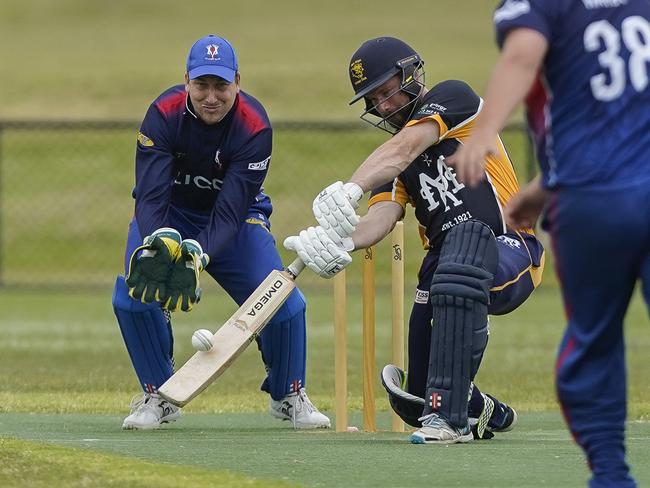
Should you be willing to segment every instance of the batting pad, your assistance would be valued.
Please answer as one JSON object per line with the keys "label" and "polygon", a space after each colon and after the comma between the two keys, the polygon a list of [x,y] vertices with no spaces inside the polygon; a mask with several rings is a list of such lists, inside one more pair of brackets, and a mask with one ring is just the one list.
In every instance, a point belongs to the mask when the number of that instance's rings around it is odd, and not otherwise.
{"label": "batting pad", "polygon": [[143,390],[153,394],[173,373],[173,339],[171,325],[158,303],[145,304],[131,298],[128,294],[128,287],[123,276],[118,276],[115,285],[112,302],[122,335],[133,365]]}
{"label": "batting pad", "polygon": [[294,289],[288,299],[262,331],[257,340],[267,372],[267,376],[260,389],[269,393],[274,400],[279,401],[288,394],[296,392],[305,386],[306,354],[306,324],[305,315],[306,303],[302,294],[298,289]]}
{"label": "batting pad", "polygon": [[456,426],[464,427],[468,420],[468,395],[471,383],[478,369],[488,338],[487,318],[490,289],[498,261],[498,257],[495,237],[489,227],[477,221],[469,221],[452,228],[447,235],[443,244],[438,267],[433,277],[431,289],[431,301],[433,308],[433,321],[427,390],[425,398],[425,413],[438,412]]}

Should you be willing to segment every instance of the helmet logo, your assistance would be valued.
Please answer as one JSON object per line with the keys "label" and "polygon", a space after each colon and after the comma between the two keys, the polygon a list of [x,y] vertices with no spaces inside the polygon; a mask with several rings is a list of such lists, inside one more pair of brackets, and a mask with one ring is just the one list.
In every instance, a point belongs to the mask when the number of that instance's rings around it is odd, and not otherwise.
{"label": "helmet logo", "polygon": [[368,79],[364,75],[364,68],[360,59],[352,62],[350,68],[351,72],[351,76],[354,80],[352,84],[357,85]]}

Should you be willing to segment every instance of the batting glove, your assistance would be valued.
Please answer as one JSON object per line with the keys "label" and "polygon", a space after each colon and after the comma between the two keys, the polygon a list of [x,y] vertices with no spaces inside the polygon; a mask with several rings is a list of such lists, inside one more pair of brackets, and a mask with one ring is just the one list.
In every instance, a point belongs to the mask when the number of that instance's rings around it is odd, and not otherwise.
{"label": "batting glove", "polygon": [[180,252],[181,236],[179,232],[172,228],[160,228],[144,239],[142,244],[131,255],[126,281],[131,297],[144,303],[151,303],[155,301],[162,301],[166,296],[166,283],[172,263],[176,260]]}
{"label": "batting glove", "polygon": [[305,265],[321,277],[329,279],[335,275],[350,264],[352,259],[347,250],[342,248],[330,238],[328,234],[320,227],[310,227],[305,230],[301,231],[298,236],[291,236],[285,239],[284,244],[285,248],[296,252]]}
{"label": "batting glove", "polygon": [[190,239],[184,239],[181,244],[179,256],[173,266],[167,282],[167,296],[163,303],[163,308],[172,311],[176,311],[181,310],[187,312],[191,311],[194,305],[199,302],[202,292],[199,279],[200,274],[209,263],[209,256],[203,252],[201,245],[197,241]]}
{"label": "batting glove", "polygon": [[360,219],[355,210],[358,206],[359,202],[363,195],[363,191],[360,186],[354,183],[348,183],[344,184],[339,181],[330,185],[318,194],[313,203],[313,212],[315,217],[319,224],[332,240],[343,247],[350,246],[344,240],[348,238],[354,231]]}

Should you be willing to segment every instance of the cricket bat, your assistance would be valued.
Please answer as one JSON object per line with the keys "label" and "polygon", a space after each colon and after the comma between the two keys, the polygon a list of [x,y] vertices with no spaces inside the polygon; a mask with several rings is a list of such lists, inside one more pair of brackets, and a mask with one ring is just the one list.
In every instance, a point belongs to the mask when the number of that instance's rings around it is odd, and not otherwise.
{"label": "cricket bat", "polygon": [[236,312],[213,334],[213,347],[208,351],[196,353],[158,389],[159,395],[171,403],[180,407],[184,406],[217,379],[257,336],[287,299],[295,286],[295,280],[305,267],[304,263],[298,257],[283,271],[273,270]]}

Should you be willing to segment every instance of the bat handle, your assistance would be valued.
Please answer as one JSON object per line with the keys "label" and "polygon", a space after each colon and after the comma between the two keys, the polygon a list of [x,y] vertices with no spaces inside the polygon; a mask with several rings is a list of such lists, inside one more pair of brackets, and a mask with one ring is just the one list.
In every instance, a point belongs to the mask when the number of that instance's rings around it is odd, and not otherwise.
{"label": "bat handle", "polygon": [[291,276],[292,274],[294,281],[300,273],[304,270],[305,266],[304,262],[299,258],[296,258],[293,262],[286,267],[286,270]]}

